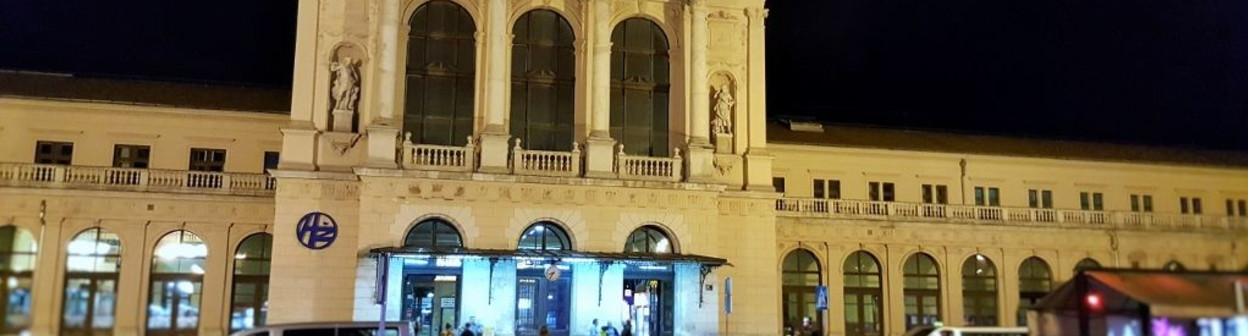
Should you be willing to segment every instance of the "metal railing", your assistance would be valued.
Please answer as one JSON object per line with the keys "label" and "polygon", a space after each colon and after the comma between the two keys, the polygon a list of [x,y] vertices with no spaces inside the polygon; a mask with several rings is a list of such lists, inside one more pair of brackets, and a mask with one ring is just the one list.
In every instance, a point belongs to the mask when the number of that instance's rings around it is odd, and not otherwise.
{"label": "metal railing", "polygon": [[276,178],[263,174],[228,173],[125,168],[53,165],[20,163],[0,163],[0,184],[11,186],[44,186],[74,188],[91,188],[133,191],[182,192],[210,192],[249,195],[272,195],[276,189]]}
{"label": "metal railing", "polygon": [[1248,230],[1248,217],[1238,217],[1211,215],[1164,214],[1141,212],[1128,212],[996,207],[965,205],[927,204],[854,200],[805,198],[781,198],[776,203],[777,213],[782,216],[798,217],[863,218],[909,220],[937,220],[944,221],[1016,223],[1031,225],[1110,227],[1132,229],[1199,229]]}

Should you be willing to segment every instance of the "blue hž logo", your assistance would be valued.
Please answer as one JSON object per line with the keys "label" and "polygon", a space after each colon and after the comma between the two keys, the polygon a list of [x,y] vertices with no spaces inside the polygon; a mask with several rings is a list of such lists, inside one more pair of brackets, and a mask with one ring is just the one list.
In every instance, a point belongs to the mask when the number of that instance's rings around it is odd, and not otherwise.
{"label": "blue h\u017e logo", "polygon": [[310,249],[323,249],[329,247],[335,241],[338,231],[338,226],[335,220],[327,214],[319,212],[313,212],[305,215],[299,220],[296,230],[297,240],[304,246]]}

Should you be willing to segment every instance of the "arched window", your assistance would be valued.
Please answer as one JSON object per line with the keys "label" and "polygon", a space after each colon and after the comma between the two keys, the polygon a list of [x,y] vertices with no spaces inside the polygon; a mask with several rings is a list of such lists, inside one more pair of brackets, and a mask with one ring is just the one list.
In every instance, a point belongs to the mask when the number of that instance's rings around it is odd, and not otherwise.
{"label": "arched window", "polygon": [[234,271],[232,291],[233,295],[231,306],[230,326],[231,332],[262,326],[266,324],[267,316],[267,299],[269,291],[269,281],[273,236],[266,233],[258,233],[249,236],[240,243],[234,255]]}
{"label": "arched window", "polygon": [[1181,263],[1177,261],[1172,260],[1163,265],[1163,270],[1171,272],[1181,272],[1186,270],[1185,266],[1181,264]]}
{"label": "arched window", "polygon": [[558,225],[551,222],[542,221],[531,225],[522,235],[517,249],[556,250],[572,250],[571,243],[565,231]]}
{"label": "arched window", "polygon": [[670,64],[667,39],[661,28],[650,20],[633,18],[624,21],[615,27],[612,37],[610,131],[612,138],[624,146],[624,151],[629,154],[665,157],[669,155],[669,120]]}
{"label": "arched window", "polygon": [[202,299],[202,286],[208,248],[198,236],[188,231],[179,230],[168,233],[159,239],[154,250],[151,270],[149,299],[147,319],[147,335],[196,335],[198,328],[199,309]]}
{"label": "arched window", "polygon": [[463,246],[461,236],[456,228],[450,223],[445,220],[438,218],[431,218],[422,221],[412,228],[407,234],[404,243],[404,247],[415,248],[458,248]]}
{"label": "arched window", "polygon": [[10,225],[0,227],[0,280],[0,297],[6,300],[0,307],[0,334],[17,334],[29,327],[31,320],[31,307],[33,274],[36,265],[37,245],[34,237],[29,230]]}
{"label": "arched window", "polygon": [[409,21],[410,29],[407,45],[406,85],[403,130],[412,134],[412,141],[427,144],[452,145],[464,145],[473,132],[474,121],[475,41],[476,28],[467,11],[453,2],[444,0],[433,0],[419,7]]}
{"label": "arched window", "polygon": [[997,298],[998,292],[997,272],[994,263],[983,255],[977,254],[965,261],[962,268],[964,319],[965,324],[969,326],[994,326],[998,324]]}
{"label": "arched window", "polygon": [[1047,263],[1038,257],[1030,257],[1023,261],[1019,268],[1020,292],[1020,299],[1017,323],[1021,326],[1026,326],[1026,309],[1036,304],[1052,290],[1052,273]]}
{"label": "arched window", "polygon": [[572,145],[575,110],[574,102],[575,62],[574,38],[571,26],[562,16],[550,10],[534,10],[523,15],[514,25],[513,35],[511,110],[510,124],[511,134],[523,140],[523,147],[527,149],[569,151]]}
{"label": "arched window", "polygon": [[906,317],[906,331],[916,326],[931,326],[940,320],[941,310],[941,288],[939,267],[934,258],[924,253],[917,253],[908,257],[903,266],[904,288],[903,292]]}
{"label": "arched window", "polygon": [[782,267],[782,287],[784,327],[794,329],[802,327],[804,318],[820,330],[818,334],[822,334],[822,316],[815,308],[816,287],[822,284],[821,267],[814,255],[809,250],[799,249],[791,252],[785,257]]}
{"label": "arched window", "polygon": [[1075,270],[1076,272],[1085,270],[1089,270],[1098,269],[1102,268],[1101,264],[1095,260],[1091,258],[1084,258],[1078,262],[1075,266]]}
{"label": "arched window", "polygon": [[851,254],[843,264],[845,285],[844,289],[845,321],[846,334],[851,336],[860,335],[881,335],[883,322],[881,278],[881,268],[876,258],[866,251],[858,251]]}
{"label": "arched window", "polygon": [[624,252],[636,252],[662,254],[675,252],[671,241],[663,231],[656,227],[647,225],[637,229],[631,233],[626,242]]}
{"label": "arched window", "polygon": [[72,239],[67,247],[65,294],[61,324],[63,333],[75,335],[110,335],[114,324],[117,284],[120,267],[121,249],[120,237],[115,233],[96,227],[81,232]]}

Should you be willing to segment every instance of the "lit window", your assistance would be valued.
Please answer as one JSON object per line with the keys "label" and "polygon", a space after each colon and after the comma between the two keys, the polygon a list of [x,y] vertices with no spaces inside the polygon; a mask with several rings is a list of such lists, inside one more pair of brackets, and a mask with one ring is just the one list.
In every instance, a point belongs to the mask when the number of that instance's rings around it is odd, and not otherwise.
{"label": "lit window", "polygon": [[170,333],[174,334],[187,333],[195,333],[199,325],[199,309],[202,298],[203,276],[206,271],[205,264],[208,253],[208,248],[199,237],[189,231],[179,230],[167,234],[158,240],[154,250],[150,277],[148,310],[146,327],[149,334]]}
{"label": "lit window", "polygon": [[65,293],[61,326],[63,331],[68,334],[110,334],[114,324],[114,315],[116,303],[121,254],[120,237],[115,233],[97,227],[78,233],[67,246],[67,268],[64,292]]}

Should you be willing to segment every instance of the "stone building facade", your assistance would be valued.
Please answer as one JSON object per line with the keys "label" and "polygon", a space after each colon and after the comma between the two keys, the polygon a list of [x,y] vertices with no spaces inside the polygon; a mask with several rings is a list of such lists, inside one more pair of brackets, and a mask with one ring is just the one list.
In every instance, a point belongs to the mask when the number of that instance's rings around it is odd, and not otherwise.
{"label": "stone building facade", "polygon": [[[384,301],[387,319],[417,320],[424,333],[473,321],[487,334],[528,336],[544,325],[557,335],[587,335],[594,319],[619,326],[626,319],[655,335],[776,335],[809,319],[812,327],[830,335],[898,335],[915,325],[1020,324],[1019,309],[1072,275],[1077,266],[1241,270],[1247,265],[1248,161],[1238,154],[859,128],[767,119],[764,74],[764,3],[756,0],[308,0],[300,3],[293,90],[287,95],[254,90],[5,73],[0,90],[0,246],[13,259],[0,274],[8,300],[2,331],[28,330],[34,334],[215,335],[258,324],[379,319]],[[826,286],[828,309],[816,309],[816,286]]]}

